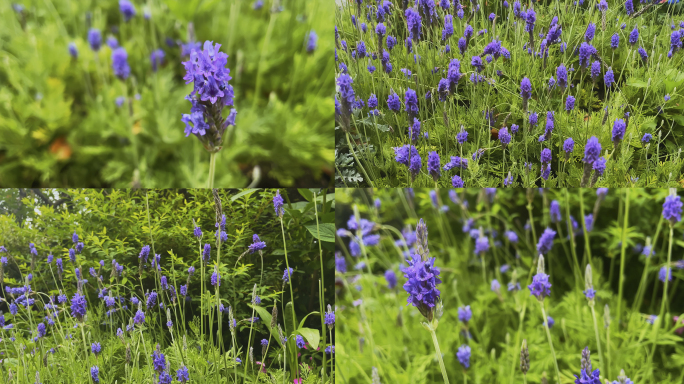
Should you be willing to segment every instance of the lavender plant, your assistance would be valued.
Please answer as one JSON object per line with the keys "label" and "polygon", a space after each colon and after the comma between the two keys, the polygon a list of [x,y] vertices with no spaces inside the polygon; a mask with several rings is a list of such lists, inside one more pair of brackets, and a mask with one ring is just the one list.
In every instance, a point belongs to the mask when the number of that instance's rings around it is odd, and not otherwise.
{"label": "lavender plant", "polygon": [[[197,192],[203,198],[179,205],[171,198],[173,208],[189,211],[168,222],[154,207],[170,196],[159,198],[164,191],[141,191],[134,217],[119,217],[135,228],[125,240],[117,237],[118,229],[102,226],[96,205],[102,202],[123,212],[132,200],[118,200],[123,191],[114,191],[99,202],[97,192],[63,192],[74,205],[91,208],[46,212],[47,218],[32,219],[30,228],[21,228],[6,211],[0,217],[2,231],[0,253],[0,352],[5,363],[0,374],[6,382],[33,383],[33,377],[41,377],[42,382],[86,383],[144,382],[166,384],[174,382],[216,381],[236,383],[334,383],[334,373],[327,364],[334,351],[332,338],[336,312],[325,301],[326,289],[321,271],[326,247],[312,243],[330,242],[325,235],[331,224],[326,222],[307,228],[293,221],[281,225],[293,235],[285,241],[296,248],[316,252],[319,289],[313,296],[320,301],[319,309],[303,314],[299,290],[310,268],[299,262],[289,264],[285,275],[291,291],[287,300],[280,273],[284,258],[275,251],[286,246],[276,234],[278,219],[265,210],[274,196],[280,197],[280,191],[266,191],[250,199],[256,190]],[[302,210],[280,207],[283,217],[322,221],[320,209],[329,213],[334,199],[322,198],[315,192],[317,205]],[[240,299],[245,281],[252,282],[249,300]],[[303,190],[301,195],[289,190],[290,198],[306,202],[309,195]],[[245,222],[240,214],[263,214],[264,218]],[[52,252],[70,257],[68,263],[58,263]],[[168,232],[182,234],[182,240],[169,241]],[[260,228],[262,236],[245,234],[253,228]],[[150,243],[137,247],[139,239]],[[278,317],[277,307],[285,308]],[[293,234],[303,230],[304,237]],[[35,242],[25,245],[27,237]]]}
{"label": "lavender plant", "polygon": [[[424,189],[337,189],[337,243],[336,266],[338,346],[345,351],[336,358],[336,372],[343,382],[369,381],[398,383],[429,382],[486,382],[609,383],[648,382],[679,383],[684,377],[674,361],[684,356],[684,327],[680,289],[684,263],[677,254],[678,241],[669,243],[665,225],[679,232],[682,205],[678,196],[666,190],[620,189],[611,190],[549,189],[518,191],[483,189],[428,190]],[[420,329],[438,322],[439,328],[428,335]],[[541,317],[530,312],[528,308],[538,304]],[[675,249],[668,258],[668,247]]]}
{"label": "lavender plant", "polygon": [[[483,4],[453,0],[438,2],[388,0],[376,3],[342,1],[336,9],[336,74],[340,87],[336,105],[337,137],[337,164],[344,164],[345,173],[338,177],[338,187],[364,186],[449,187],[449,181],[458,176],[458,185],[491,187],[674,186],[683,178],[678,136],[682,123],[682,105],[672,104],[672,94],[683,87],[681,48],[684,34],[681,6],[673,2],[645,4],[638,11],[621,3],[593,2],[535,4],[499,2]],[[438,174],[431,159],[457,157],[471,160],[462,167],[446,166]],[[415,145],[415,163],[408,162],[400,149]],[[545,150],[550,151],[546,161],[535,156]],[[374,101],[372,106],[363,104],[371,96]],[[649,141],[639,140],[648,134]]]}

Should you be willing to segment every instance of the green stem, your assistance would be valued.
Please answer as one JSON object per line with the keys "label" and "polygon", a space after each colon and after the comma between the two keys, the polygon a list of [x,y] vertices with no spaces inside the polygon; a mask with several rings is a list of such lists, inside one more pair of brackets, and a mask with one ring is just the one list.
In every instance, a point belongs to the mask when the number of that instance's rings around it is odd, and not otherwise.
{"label": "green stem", "polygon": [[[625,190],[625,212],[622,235],[621,244],[622,242],[621,249],[620,274],[619,279],[619,290],[618,299],[617,318],[618,324],[620,324],[621,312],[622,305],[624,274],[626,243],[626,238],[628,221],[629,213],[629,195],[630,191],[628,187]],[[598,218],[594,218],[595,220]]]}
{"label": "green stem", "polygon": [[208,178],[207,184],[207,188],[213,188],[214,182],[215,169],[216,159],[216,152],[212,152],[210,155],[209,175]]}
{"label": "green stem", "polygon": [[654,322],[654,333],[652,351],[650,357],[650,361],[652,362],[656,347],[659,330],[661,324],[667,324],[663,320],[664,313],[667,300],[667,295],[668,283],[669,281],[668,276],[672,273],[670,269],[671,257],[672,252],[673,234],[673,226],[670,221],[669,241],[668,246],[668,254],[666,267],[667,275],[664,280],[663,297],[661,304],[661,308],[656,322]]}
{"label": "green stem", "polygon": [[[318,241],[319,249],[319,257],[321,270],[320,293],[320,312],[323,341],[323,384],[327,383],[327,375],[326,371],[327,357],[325,351],[327,340],[326,341],[325,322],[325,302],[324,291],[325,287],[324,280],[324,272],[325,274],[323,259],[321,240]],[[320,231],[317,207],[317,197],[316,193],[313,193],[313,198],[315,213],[318,239],[320,239]]]}
{"label": "green stem", "polygon": [[[292,282],[292,274],[288,271],[290,271],[289,263],[287,254],[286,241],[285,237],[283,220],[281,215],[280,219],[282,236],[283,238],[283,243],[286,265],[289,276],[288,282],[290,290],[291,301],[293,305],[292,316],[292,320],[293,332],[295,332],[297,327],[294,310],[294,304]],[[294,368],[293,375],[296,380],[298,373],[298,359],[297,354],[295,354],[296,364]]]}
{"label": "green stem", "polygon": [[439,363],[442,374],[445,384],[449,384],[448,376],[447,375],[446,370],[442,357],[438,342],[435,331],[432,326],[433,325],[429,325],[429,330],[431,334],[436,353]]}
{"label": "green stem", "polygon": [[544,323],[544,327],[546,332],[552,355],[554,362],[555,369],[558,382],[560,384],[560,374],[556,357],[555,351],[553,346],[550,332],[548,324],[548,320],[547,316],[545,312],[543,301],[540,301],[540,306],[543,318]]}
{"label": "green stem", "polygon": [[601,369],[601,372],[604,372],[604,374],[607,374],[604,363],[601,345],[600,341],[599,334],[596,317],[595,312],[594,305],[590,305],[594,326],[595,334],[597,345],[599,356],[599,365]]}

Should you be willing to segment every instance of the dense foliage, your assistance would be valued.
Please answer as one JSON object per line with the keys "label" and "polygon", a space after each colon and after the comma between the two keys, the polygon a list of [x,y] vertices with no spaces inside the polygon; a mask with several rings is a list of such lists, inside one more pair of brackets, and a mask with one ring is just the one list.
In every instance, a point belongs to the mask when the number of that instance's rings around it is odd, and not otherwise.
{"label": "dense foliage", "polygon": [[426,186],[481,187],[676,186],[682,179],[681,139],[684,126],[684,105],[680,91],[684,88],[683,56],[684,22],[681,2],[647,1],[550,1],[546,2],[433,0],[389,1],[377,2],[344,2],[336,11],[337,80],[336,119],[336,182],[338,186]]}
{"label": "dense foliage", "polygon": [[333,118],[332,4],[328,1],[198,0],[122,1],[19,0],[0,4],[0,85],[0,182],[1,186],[126,187],[205,187],[210,171],[210,155],[197,138],[186,136],[182,115],[191,113],[192,104],[186,98],[195,88],[184,79],[186,68],[182,62],[197,60],[191,51],[203,49],[206,40],[221,45],[220,51],[228,55],[224,65],[235,94],[231,105],[223,109],[221,118],[235,122],[223,134],[223,148],[217,153],[214,186],[315,186],[328,185],[333,157],[331,122]]}
{"label": "dense foliage", "polygon": [[[216,380],[251,383],[301,379],[311,384],[331,381],[331,331],[325,313],[327,304],[333,304],[332,279],[332,253],[334,237],[334,195],[320,190],[122,190],[31,190],[0,190],[0,283],[3,287],[0,302],[2,377],[10,382],[31,383],[39,376],[46,382],[77,383],[91,381],[91,367],[97,367],[100,382],[166,382],[165,373],[175,377],[186,366],[191,381]],[[284,204],[281,215],[277,215],[273,204],[280,199]],[[91,352],[92,343],[99,343],[102,352]],[[291,279],[285,272],[289,265]]]}
{"label": "dense foliage", "polygon": [[463,383],[681,383],[684,378],[684,309],[682,243],[682,201],[673,191],[634,189],[563,189],[539,190],[475,189],[434,191],[426,189],[359,190],[338,189],[336,276],[338,316],[336,373],[343,383]]}

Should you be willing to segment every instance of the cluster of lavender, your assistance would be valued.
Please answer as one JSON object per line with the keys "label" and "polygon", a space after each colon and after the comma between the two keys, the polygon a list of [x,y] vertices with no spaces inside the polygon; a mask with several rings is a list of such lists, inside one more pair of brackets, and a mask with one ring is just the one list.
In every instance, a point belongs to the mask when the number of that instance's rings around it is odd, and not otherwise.
{"label": "cluster of lavender", "polygon": [[234,103],[234,88],[228,83],[232,78],[230,74],[230,69],[226,68],[228,55],[220,51],[221,44],[206,41],[202,50],[196,49],[192,50],[188,61],[183,62],[186,72],[184,78],[186,84],[193,83],[193,91],[185,98],[192,103],[190,114],[183,114],[182,120],[186,125],[185,131],[186,137],[193,133],[201,141],[206,149],[212,153],[217,152],[222,148],[224,132],[229,125],[234,126],[237,112],[233,107],[226,119],[222,115],[223,107],[232,107]]}
{"label": "cluster of lavender", "polygon": [[[475,33],[471,20],[477,17],[479,5],[474,1],[466,17],[467,6],[458,0],[443,0],[437,6],[431,1],[384,1],[376,3],[359,1],[341,14],[345,19],[351,12],[351,25],[343,30],[335,28],[338,95],[336,99],[336,120],[344,132],[357,132],[359,120],[399,126],[398,139],[404,144],[393,148],[396,162],[407,167],[412,183],[422,170],[425,153],[420,154],[418,142],[423,141],[422,148],[428,149],[427,174],[437,182],[440,177],[440,154],[429,149],[435,145],[430,138],[428,124],[440,125],[433,116],[443,112],[443,126],[450,130],[449,114],[460,104],[473,104],[475,95],[481,84],[489,84],[493,89],[481,91],[489,95],[511,93],[506,84],[517,77],[510,52],[495,32],[508,33],[496,29],[497,23],[503,23],[503,28],[523,25],[530,38],[517,52],[526,52],[532,59],[521,58],[529,68],[525,73],[546,69],[550,60],[560,61],[546,84],[536,84],[524,74],[519,82],[521,104],[495,115],[493,110],[483,110],[489,128],[485,139],[472,128],[477,139],[473,144],[472,161],[478,161],[486,149],[501,148],[505,165],[505,150],[515,142],[526,143],[527,133],[544,130],[537,141],[548,154],[540,159],[540,178],[545,182],[552,174],[552,148],[561,147],[566,164],[574,161],[575,140],[586,140],[585,130],[571,128],[561,133],[553,131],[560,121],[565,125],[577,125],[573,118],[583,87],[592,92],[602,85],[607,92],[602,127],[609,116],[609,95],[619,91],[619,75],[611,68],[617,52],[637,50],[643,66],[655,65],[648,57],[645,39],[640,39],[639,21],[635,22],[626,44],[620,44],[620,33],[616,31],[610,40],[611,57],[603,49],[594,45],[597,26],[592,21],[581,29],[581,43],[569,48],[568,44],[578,37],[565,34],[558,16],[554,16],[548,25],[540,25],[533,5],[526,9],[519,0],[514,2],[511,10],[507,2],[488,18],[492,31],[483,29]],[[603,135],[589,137],[584,147],[582,186],[593,186],[605,172],[609,157],[601,157]],[[630,135],[641,137],[641,145],[646,149],[654,134],[642,126],[629,125],[630,112],[627,107],[614,121],[610,139],[615,149]],[[564,101],[564,112],[549,110],[543,128],[538,125],[538,112],[529,110],[529,100],[535,97],[541,99],[558,94]],[[468,159],[462,157],[469,133],[462,127],[455,146],[447,146],[459,153],[442,170],[468,169]],[[526,161],[521,169],[513,167],[504,170],[501,182],[507,187],[520,177],[527,181],[533,164]],[[684,20],[677,25],[673,24],[668,55],[670,59],[681,49],[684,38]],[[608,3],[604,0],[596,7],[603,15],[601,30],[605,31]],[[657,110],[659,115],[671,104],[669,95],[665,95]],[[463,173],[451,177],[453,187],[463,187]],[[463,32],[457,43],[458,52],[452,51],[451,44],[460,28]],[[377,103],[383,94],[387,97],[385,111]],[[590,12],[581,2],[572,12]],[[629,0],[624,5],[629,16],[634,11]],[[406,89],[398,94],[390,83]],[[574,61],[579,65],[578,75],[569,76],[575,72]],[[465,74],[461,72],[467,61],[470,66]],[[430,61],[430,68],[425,68],[424,60]],[[506,116],[501,123],[496,115]],[[624,30],[628,24],[622,23],[619,29]],[[586,86],[585,75],[592,82]],[[439,101],[432,100],[436,92]],[[456,17],[462,21],[455,26]],[[534,42],[537,32],[540,40]],[[558,51],[558,58],[551,58]]]}
{"label": "cluster of lavender", "polygon": [[[185,336],[180,329],[175,329],[170,310],[176,313],[176,307],[189,300],[188,289],[196,273],[196,266],[190,266],[187,270],[187,278],[177,291],[175,284],[163,273],[161,255],[153,253],[149,245],[143,246],[139,253],[139,275],[142,280],[142,270],[150,270],[154,276],[157,289],[145,292],[139,296],[132,290],[128,298],[123,291],[128,290],[128,286],[121,285],[121,278],[134,276],[115,260],[112,260],[109,283],[103,276],[106,271],[104,259],[98,262],[98,269],[90,267],[89,272],[95,284],[89,282],[83,274],[84,265],[89,263],[88,259],[82,252],[85,246],[75,231],[71,239],[74,245],[67,251],[75,279],[76,290],[70,300],[59,288],[59,294],[47,295],[33,289],[31,285],[34,273],[47,270],[52,274],[54,265],[57,270],[57,277],[54,282],[57,287],[67,287],[70,283],[64,275],[64,262],[60,259],[48,254],[44,268],[37,264],[38,251],[33,243],[29,243],[29,253],[32,259],[31,265],[24,267],[32,271],[22,278],[23,285],[16,287],[4,285],[5,298],[0,297],[0,303],[5,302],[9,308],[9,318],[0,312],[0,340],[7,338],[13,342],[19,338],[30,339],[33,344],[32,354],[41,353],[44,343],[49,343],[52,337],[59,337],[64,324],[75,323],[74,328],[85,327],[89,317],[89,307],[100,305],[106,309],[104,325],[116,330],[116,335],[126,347],[126,363],[131,363],[131,344],[135,345],[137,338],[134,333],[145,331],[146,318],[166,315],[166,325],[170,333],[176,332],[185,342]],[[167,358],[158,345],[151,355],[153,361],[156,383],[168,384],[173,381],[173,371]],[[15,265],[18,261],[5,246],[0,246],[0,283],[5,284],[3,271],[12,261]],[[235,332],[239,322],[233,316],[232,308],[220,303],[214,310],[228,315],[231,332]],[[186,362],[180,360],[174,376],[181,383],[189,382],[190,375]],[[262,253],[267,246],[255,233],[252,242],[245,253]],[[205,242],[201,256],[201,267],[203,271],[211,264],[211,244]],[[284,202],[278,190],[273,200],[273,206],[277,216],[282,217],[284,210]],[[335,314],[329,304],[323,318],[324,323],[331,331],[335,323]],[[223,214],[216,226],[216,237],[221,237],[221,244],[226,234],[226,218]],[[210,279],[211,286],[219,287],[223,279],[215,263]],[[92,382],[99,383],[101,373],[98,364],[89,368]],[[96,361],[102,350],[101,342],[92,342],[90,350]],[[283,286],[293,278],[294,268],[285,268],[283,275]],[[90,300],[86,287],[95,285],[99,302]],[[191,230],[201,245],[204,233],[198,225]],[[34,330],[14,326],[23,323],[25,319],[33,319]],[[261,301],[255,284],[251,303],[260,307]],[[296,335],[297,348],[307,348],[307,344],[301,335]],[[259,342],[262,347],[262,358],[266,355],[269,339],[264,339]],[[46,362],[49,355],[57,352],[57,348],[51,348],[43,355]],[[254,361],[250,351],[250,362],[261,366],[265,373],[265,363]],[[242,320],[252,324],[260,321],[259,316]],[[332,344],[325,347],[325,353],[329,355],[335,352]],[[78,338],[78,332],[65,334],[67,339]],[[239,364],[242,360],[236,356],[235,361]],[[287,339],[281,335],[283,344]],[[118,328],[116,324],[127,324]]]}

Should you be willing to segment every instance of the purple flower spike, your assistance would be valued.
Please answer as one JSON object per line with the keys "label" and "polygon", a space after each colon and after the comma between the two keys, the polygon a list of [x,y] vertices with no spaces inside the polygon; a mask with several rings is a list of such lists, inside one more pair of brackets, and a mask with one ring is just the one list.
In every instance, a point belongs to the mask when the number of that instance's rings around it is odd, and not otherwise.
{"label": "purple flower spike", "polygon": [[663,205],[663,209],[662,213],[663,217],[667,220],[673,225],[681,220],[682,207],[683,205],[680,199],[680,197],[675,194],[670,194],[666,199]]}

